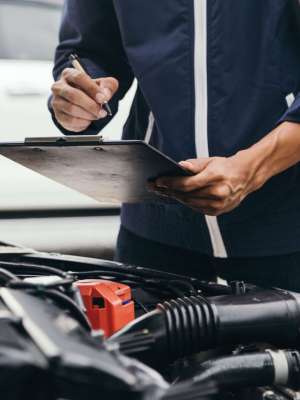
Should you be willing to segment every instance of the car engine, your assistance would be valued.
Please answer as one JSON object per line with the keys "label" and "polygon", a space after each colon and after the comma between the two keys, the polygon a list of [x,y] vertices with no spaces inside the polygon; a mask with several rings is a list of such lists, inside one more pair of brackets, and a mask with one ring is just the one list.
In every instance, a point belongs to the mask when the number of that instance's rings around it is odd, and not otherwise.
{"label": "car engine", "polygon": [[191,400],[195,399],[270,400],[300,399],[300,387],[300,294],[274,288],[262,288],[243,282],[232,282],[226,285],[203,281],[190,277],[98,259],[42,253],[3,243],[0,247],[0,387],[2,399],[63,400],[100,399]]}

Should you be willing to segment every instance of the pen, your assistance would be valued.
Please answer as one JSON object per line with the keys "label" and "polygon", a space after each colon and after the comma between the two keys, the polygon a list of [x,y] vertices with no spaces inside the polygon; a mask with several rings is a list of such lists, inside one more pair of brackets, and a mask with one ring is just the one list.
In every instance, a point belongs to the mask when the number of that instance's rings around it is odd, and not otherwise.
{"label": "pen", "polygon": [[[69,57],[69,59],[72,65],[75,69],[79,71],[87,74],[87,73],[83,67],[77,54],[71,54]],[[112,111],[107,101],[103,103],[103,106],[107,112],[109,116],[112,116]]]}

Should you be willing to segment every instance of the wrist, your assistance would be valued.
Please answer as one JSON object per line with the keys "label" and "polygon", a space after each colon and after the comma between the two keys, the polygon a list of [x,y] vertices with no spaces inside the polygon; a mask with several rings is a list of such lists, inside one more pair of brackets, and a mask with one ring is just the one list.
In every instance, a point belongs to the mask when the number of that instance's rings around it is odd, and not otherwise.
{"label": "wrist", "polygon": [[259,189],[271,178],[272,174],[269,164],[269,160],[271,156],[272,151],[270,147],[260,146],[262,147],[254,147],[254,146],[247,149],[239,151],[232,157],[236,163],[237,166],[239,166],[241,177],[245,186],[245,192],[248,194],[255,191]]}
{"label": "wrist", "polygon": [[246,171],[245,176],[246,176],[249,193],[258,189],[267,181],[274,176],[282,172],[300,161],[300,124],[288,122],[284,122],[267,135],[261,140],[249,148],[238,152],[233,157],[241,165],[243,170]]}

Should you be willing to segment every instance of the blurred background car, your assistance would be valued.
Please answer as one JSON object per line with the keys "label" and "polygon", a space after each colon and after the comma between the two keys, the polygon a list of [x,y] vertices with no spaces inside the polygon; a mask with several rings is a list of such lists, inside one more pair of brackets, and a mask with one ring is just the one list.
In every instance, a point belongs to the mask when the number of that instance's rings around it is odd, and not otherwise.
{"label": "blurred background car", "polygon": [[[119,207],[108,204],[100,204],[93,200],[49,180],[0,156],[0,185],[1,189],[0,204],[0,239],[14,242],[43,251],[53,251],[99,257],[112,258],[119,224]],[[58,40],[58,34],[64,0],[0,0],[0,141],[22,140],[26,137],[56,136],[61,135],[52,122],[47,106],[52,80],[52,70],[54,53]],[[135,83],[120,105],[119,112],[101,133],[105,137],[112,139],[120,138],[123,125],[127,117],[135,90]]]}
{"label": "blurred background car", "polygon": [[51,74],[53,53],[58,39],[58,30],[62,7],[62,1],[0,0],[0,72],[2,78],[0,82],[1,136],[6,133],[10,137],[21,138],[25,136],[52,135],[55,131],[47,110],[45,106],[52,80]]}

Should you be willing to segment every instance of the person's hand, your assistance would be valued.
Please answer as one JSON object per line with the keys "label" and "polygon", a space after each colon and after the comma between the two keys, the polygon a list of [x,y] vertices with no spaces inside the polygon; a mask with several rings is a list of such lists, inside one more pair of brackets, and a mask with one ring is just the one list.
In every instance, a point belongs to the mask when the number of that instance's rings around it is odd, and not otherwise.
{"label": "person's hand", "polygon": [[66,129],[73,132],[81,132],[88,128],[93,121],[106,117],[107,113],[102,107],[103,103],[110,100],[118,88],[118,81],[113,78],[105,78],[93,79],[83,72],[80,72],[73,68],[66,68],[62,73],[61,78],[53,84],[51,89],[53,94],[51,104],[57,121]]}
{"label": "person's hand", "polygon": [[241,203],[247,195],[260,188],[271,178],[300,162],[300,123],[283,122],[258,142],[247,149],[238,152],[229,158],[217,157],[187,160],[179,164],[194,175],[187,177],[163,177],[149,184],[149,189],[161,195],[172,197],[198,211],[208,215],[216,216],[231,211]]}
{"label": "person's hand", "polygon": [[197,159],[193,159],[181,162],[180,165],[193,174],[195,174],[189,177],[162,177],[158,179],[150,185],[150,189],[161,195],[174,198],[195,210],[203,213],[207,215],[217,216],[230,211],[239,205],[246,196],[257,187],[263,184],[263,179],[259,184],[254,175],[246,159],[238,155],[229,158],[221,157],[217,157]]}

